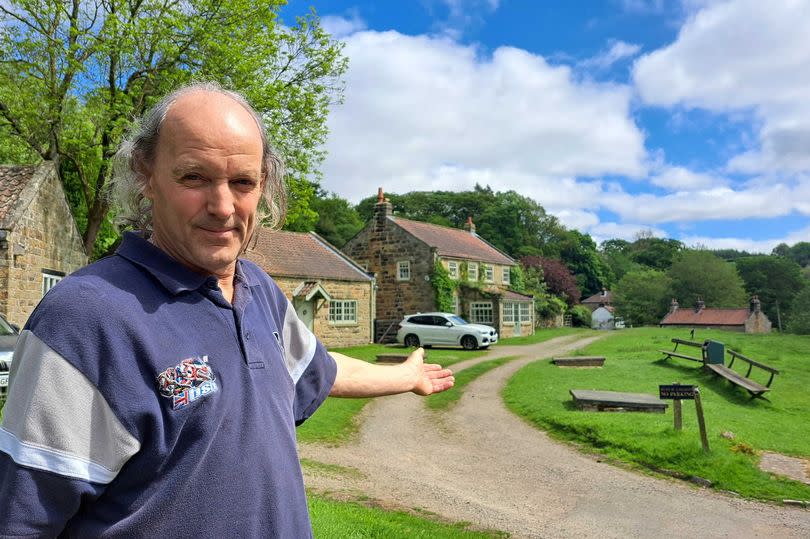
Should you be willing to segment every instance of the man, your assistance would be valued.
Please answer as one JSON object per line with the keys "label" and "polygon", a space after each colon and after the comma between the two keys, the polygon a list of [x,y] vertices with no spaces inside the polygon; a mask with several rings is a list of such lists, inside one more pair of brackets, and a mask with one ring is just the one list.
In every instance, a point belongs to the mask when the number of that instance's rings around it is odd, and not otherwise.
{"label": "man", "polygon": [[452,374],[436,365],[424,365],[421,348],[397,368],[376,366],[327,351],[295,316],[292,306],[268,276],[252,263],[239,259],[256,226],[259,203],[264,191],[271,213],[279,214],[280,165],[267,144],[259,118],[241,97],[210,85],[195,85],[173,93],[156,106],[118,156],[116,192],[122,195],[123,214],[144,226],[145,234],[127,233],[115,255],[91,265],[65,279],[44,297],[21,334],[12,369],[12,380],[0,433],[0,536],[131,537],[299,537],[311,534],[295,440],[295,426],[311,415],[327,396],[366,397],[411,391],[424,395],[452,387]]}

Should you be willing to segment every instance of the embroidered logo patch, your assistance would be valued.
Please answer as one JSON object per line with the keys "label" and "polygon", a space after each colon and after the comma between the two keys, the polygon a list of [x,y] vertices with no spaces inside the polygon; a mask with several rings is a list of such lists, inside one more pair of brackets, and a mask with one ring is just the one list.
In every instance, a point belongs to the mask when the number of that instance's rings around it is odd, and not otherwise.
{"label": "embroidered logo patch", "polygon": [[173,410],[180,409],[201,398],[218,390],[213,371],[208,362],[208,356],[200,356],[193,358],[188,358],[181,361],[179,365],[168,368],[157,377],[158,388],[161,396],[172,399]]}

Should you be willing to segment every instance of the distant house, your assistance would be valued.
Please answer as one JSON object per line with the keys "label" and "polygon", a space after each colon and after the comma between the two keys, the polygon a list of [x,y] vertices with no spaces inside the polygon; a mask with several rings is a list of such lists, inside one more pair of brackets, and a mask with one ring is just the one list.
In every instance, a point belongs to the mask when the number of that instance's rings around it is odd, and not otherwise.
{"label": "distant house", "polygon": [[261,228],[244,256],[255,263],[270,275],[292,303],[299,317],[327,347],[353,346],[372,342],[372,335],[375,301],[374,278],[341,252],[315,233],[303,233],[273,230]]}
{"label": "distant house", "polygon": [[534,330],[533,297],[518,293],[510,289],[512,271],[517,265],[516,261],[490,244],[476,233],[474,224],[471,218],[463,230],[400,218],[393,215],[393,208],[380,189],[372,220],[342,248],[345,253],[375,275],[377,280],[376,321],[375,341],[391,340],[396,332],[396,325],[405,315],[438,310],[433,282],[434,268],[437,262],[444,267],[455,284],[452,311],[470,321],[495,326],[501,337],[533,334]]}
{"label": "distant house", "polygon": [[45,293],[66,275],[87,264],[88,260],[81,237],[53,163],[44,161],[41,165],[23,166],[0,166],[0,311],[11,323],[22,326]]}
{"label": "distant house", "polygon": [[612,293],[606,289],[603,288],[600,292],[589,297],[581,301],[581,304],[589,308],[592,312],[602,306],[610,306],[613,299]]}
{"label": "distant house", "polygon": [[698,300],[694,309],[680,309],[677,300],[673,298],[671,304],[669,312],[662,320],[660,324],[663,327],[681,327],[715,329],[723,329],[748,333],[769,333],[771,329],[771,323],[761,308],[760,301],[757,296],[752,296],[749,308],[730,309],[706,308],[703,300]]}

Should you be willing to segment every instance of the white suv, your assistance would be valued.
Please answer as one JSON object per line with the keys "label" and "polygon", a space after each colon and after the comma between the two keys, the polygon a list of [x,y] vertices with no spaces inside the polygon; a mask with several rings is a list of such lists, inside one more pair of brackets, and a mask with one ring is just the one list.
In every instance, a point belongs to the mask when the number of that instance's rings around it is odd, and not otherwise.
{"label": "white suv", "polygon": [[400,322],[397,337],[398,342],[410,347],[414,347],[430,345],[452,345],[461,346],[465,349],[472,350],[479,348],[485,348],[497,342],[498,338],[497,331],[491,326],[469,323],[460,317],[451,313],[432,312],[409,315]]}

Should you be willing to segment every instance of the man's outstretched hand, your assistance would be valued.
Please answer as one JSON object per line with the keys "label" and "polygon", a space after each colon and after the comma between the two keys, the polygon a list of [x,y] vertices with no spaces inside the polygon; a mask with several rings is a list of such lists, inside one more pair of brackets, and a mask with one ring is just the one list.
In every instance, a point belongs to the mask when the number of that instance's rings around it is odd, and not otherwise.
{"label": "man's outstretched hand", "polygon": [[451,370],[444,368],[437,364],[424,363],[424,348],[417,348],[408,358],[403,364],[404,368],[412,369],[414,382],[412,392],[424,396],[444,391],[454,386],[454,378]]}

